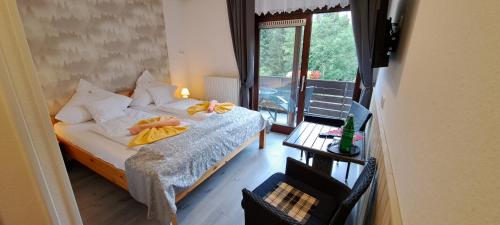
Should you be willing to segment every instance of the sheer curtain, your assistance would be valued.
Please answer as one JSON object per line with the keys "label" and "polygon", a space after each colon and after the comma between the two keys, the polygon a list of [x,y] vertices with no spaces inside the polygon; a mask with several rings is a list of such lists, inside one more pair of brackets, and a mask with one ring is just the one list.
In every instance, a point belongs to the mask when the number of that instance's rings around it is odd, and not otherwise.
{"label": "sheer curtain", "polygon": [[277,13],[288,12],[292,12],[300,9],[305,10],[313,10],[318,8],[322,8],[326,6],[329,8],[339,6],[344,7],[349,5],[349,0],[255,0],[255,13],[259,15],[270,13],[272,14]]}

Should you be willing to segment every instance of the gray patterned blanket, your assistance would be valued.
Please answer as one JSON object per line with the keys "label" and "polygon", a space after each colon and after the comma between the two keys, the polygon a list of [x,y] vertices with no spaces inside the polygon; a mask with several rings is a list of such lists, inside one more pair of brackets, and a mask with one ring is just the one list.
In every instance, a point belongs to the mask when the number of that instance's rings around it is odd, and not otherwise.
{"label": "gray patterned blanket", "polygon": [[125,165],[129,192],[135,199],[148,206],[148,218],[155,218],[163,224],[169,224],[176,211],[175,198],[176,194],[187,189],[192,185],[210,168],[247,140],[264,128],[265,121],[258,112],[239,107],[235,108],[227,113],[213,115],[198,124],[191,126],[188,131],[176,136],[142,147],[137,154],[126,160]]}

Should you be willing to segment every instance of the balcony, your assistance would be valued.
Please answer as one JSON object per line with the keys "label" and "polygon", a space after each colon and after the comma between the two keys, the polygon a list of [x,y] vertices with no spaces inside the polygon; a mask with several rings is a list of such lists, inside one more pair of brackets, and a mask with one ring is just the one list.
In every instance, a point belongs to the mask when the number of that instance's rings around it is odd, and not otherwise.
{"label": "balcony", "polygon": [[[308,79],[307,83],[307,87],[313,90],[310,97],[306,96],[305,115],[328,118],[343,119],[347,116],[351,105],[354,86],[354,82],[312,79]],[[291,101],[291,78],[283,77],[261,76],[259,82],[260,93],[259,102],[259,110],[265,118],[268,118],[275,123],[289,125],[291,121],[290,117],[292,114],[290,109],[296,108],[296,104]]]}

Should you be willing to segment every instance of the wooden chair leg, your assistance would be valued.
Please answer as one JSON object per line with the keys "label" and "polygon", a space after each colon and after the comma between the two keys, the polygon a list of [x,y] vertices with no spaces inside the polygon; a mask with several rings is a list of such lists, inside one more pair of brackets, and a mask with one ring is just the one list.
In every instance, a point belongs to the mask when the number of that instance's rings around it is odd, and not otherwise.
{"label": "wooden chair leg", "polygon": [[259,149],[263,149],[265,148],[266,140],[266,132],[264,128],[261,132],[260,130],[259,139]]}
{"label": "wooden chair leg", "polygon": [[174,215],[171,222],[171,225],[178,225],[176,217],[176,215]]}

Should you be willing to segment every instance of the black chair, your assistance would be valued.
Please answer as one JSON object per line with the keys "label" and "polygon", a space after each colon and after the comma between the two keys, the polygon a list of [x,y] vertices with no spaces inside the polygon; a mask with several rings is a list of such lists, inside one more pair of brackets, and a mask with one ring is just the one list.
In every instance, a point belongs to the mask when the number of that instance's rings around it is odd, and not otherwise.
{"label": "black chair", "polygon": [[[364,132],[366,128],[368,122],[372,116],[372,113],[366,108],[362,105],[358,103],[353,101],[350,108],[349,113],[353,115],[354,119],[354,127],[356,131]],[[335,119],[318,117],[310,116],[305,116],[304,120],[310,122],[328,125],[331,126],[340,127],[344,125],[346,121],[339,119]],[[347,169],[346,173],[345,180],[347,180],[350,167],[350,163],[347,164]],[[306,154],[306,163],[308,163],[312,155],[310,154]]]}
{"label": "black chair", "polygon": [[344,225],[352,209],[367,189],[375,176],[376,170],[376,158],[370,158],[352,189],[351,189],[344,184],[331,177],[313,170],[312,168],[298,161],[291,158],[287,158],[286,172],[274,174],[252,192],[246,189],[242,189],[243,195],[242,206],[245,212],[245,225],[300,225],[300,223],[280,210],[276,208],[264,200],[265,196],[274,190],[278,183],[284,182],[303,192],[308,194],[319,200],[319,204],[309,212],[310,216],[305,225]]}
{"label": "black chair", "polygon": [[355,119],[354,122],[354,127],[356,131],[365,131],[367,123],[372,116],[372,113],[366,108],[362,105],[356,102],[352,102],[351,107],[349,113],[353,115]]}
{"label": "black chair", "polygon": [[304,113],[308,113],[311,105],[312,98],[314,91],[315,87],[313,86],[308,86],[305,88],[304,101]]}
{"label": "black chair", "polygon": [[[367,123],[372,116],[372,113],[366,108],[360,104],[356,102],[353,101],[350,108],[349,113],[353,115],[354,117],[354,123],[355,121],[354,127],[356,131],[365,131]],[[343,126],[346,122],[342,119],[336,119],[314,116],[305,116],[304,121],[317,123],[322,124],[339,127]]]}

